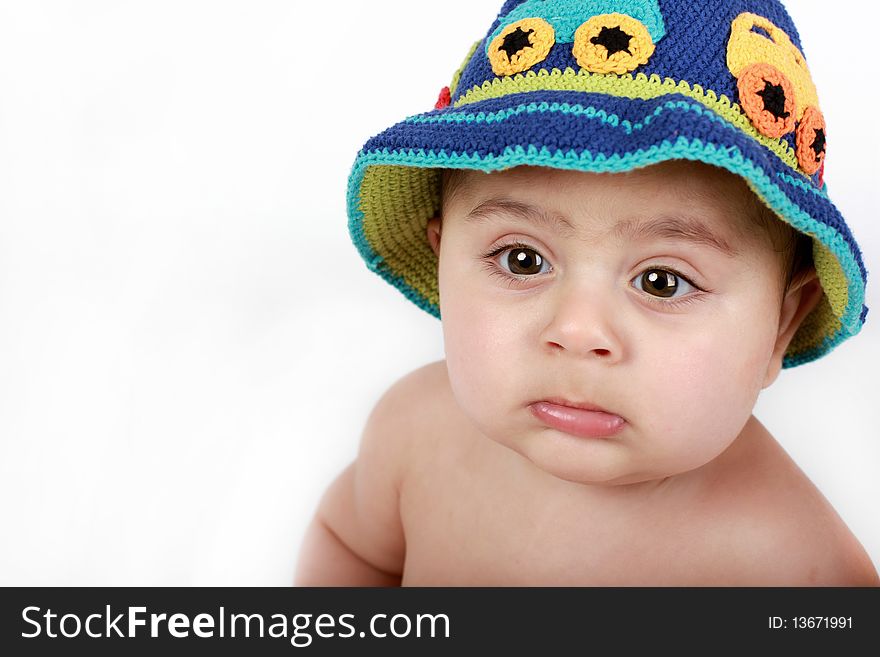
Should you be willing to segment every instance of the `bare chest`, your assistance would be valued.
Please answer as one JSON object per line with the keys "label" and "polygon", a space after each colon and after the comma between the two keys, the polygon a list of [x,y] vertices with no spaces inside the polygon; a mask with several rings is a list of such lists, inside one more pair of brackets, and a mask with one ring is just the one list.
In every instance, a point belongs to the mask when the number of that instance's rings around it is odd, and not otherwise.
{"label": "bare chest", "polygon": [[685,582],[699,572],[697,556],[707,537],[697,535],[698,545],[694,545],[694,522],[683,522],[680,512],[637,504],[611,509],[591,505],[566,486],[543,486],[527,474],[528,468],[515,461],[521,457],[500,446],[476,446],[463,450],[435,451],[428,466],[408,478],[401,496],[401,510],[406,536],[406,557],[402,584],[413,586],[505,586],[589,586],[666,585]]}

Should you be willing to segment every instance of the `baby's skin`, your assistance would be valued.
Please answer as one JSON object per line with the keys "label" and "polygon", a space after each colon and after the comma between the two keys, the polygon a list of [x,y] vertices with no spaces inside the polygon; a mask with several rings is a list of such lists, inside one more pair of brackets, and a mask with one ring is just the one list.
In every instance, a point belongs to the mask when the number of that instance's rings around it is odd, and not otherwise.
{"label": "baby's skin", "polygon": [[[487,174],[472,172],[444,202],[442,215],[428,221],[426,237],[439,258],[440,302],[446,358],[402,377],[381,397],[367,420],[356,460],[341,473],[325,493],[303,542],[295,582],[302,586],[529,586],[879,586],[880,581],[867,553],[829,503],[751,412],[759,393],[777,379],[785,349],[798,326],[822,296],[814,270],[800,272],[786,289],[772,243],[746,220],[755,200],[741,178],[707,165],[682,160],[620,174],[599,174],[528,167]],[[569,406],[590,404],[606,412],[573,411]]]}

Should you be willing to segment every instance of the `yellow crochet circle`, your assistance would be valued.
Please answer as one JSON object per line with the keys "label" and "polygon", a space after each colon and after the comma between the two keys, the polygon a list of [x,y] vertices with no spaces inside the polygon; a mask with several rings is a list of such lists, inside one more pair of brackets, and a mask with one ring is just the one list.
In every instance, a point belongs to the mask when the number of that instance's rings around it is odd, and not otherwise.
{"label": "yellow crochet circle", "polygon": [[553,27],[542,18],[525,18],[506,26],[489,45],[488,56],[494,73],[498,76],[509,76],[526,70],[545,59],[555,42],[555,33]]}
{"label": "yellow crochet circle", "polygon": [[738,15],[731,24],[731,32],[727,47],[727,67],[735,77],[739,78],[746,69],[757,62],[771,65],[783,73],[791,83],[795,96],[796,120],[800,120],[807,107],[818,106],[817,92],[804,58],[787,34],[768,19],[745,11]]}
{"label": "yellow crochet circle", "polygon": [[647,63],[654,51],[655,47],[647,28],[642,22],[625,14],[612,13],[594,16],[581,25],[575,32],[573,53],[579,65],[590,72],[623,74],[632,71],[639,66]]}

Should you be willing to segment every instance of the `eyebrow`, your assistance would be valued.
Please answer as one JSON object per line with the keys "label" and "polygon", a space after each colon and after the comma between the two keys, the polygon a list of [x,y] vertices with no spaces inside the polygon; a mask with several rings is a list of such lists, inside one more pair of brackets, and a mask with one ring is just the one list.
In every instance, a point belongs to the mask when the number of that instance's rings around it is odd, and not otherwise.
{"label": "eyebrow", "polygon": [[[741,253],[722,237],[717,235],[705,224],[694,218],[682,216],[665,216],[652,220],[626,220],[618,222],[610,231],[610,235],[617,240],[660,239],[678,240],[702,246],[707,246],[729,257],[736,257]],[[564,237],[572,237],[576,232],[576,228],[568,219],[561,215],[548,212],[543,208],[507,198],[491,198],[482,202],[469,212],[464,221],[472,224],[480,224],[503,220],[503,216],[521,222],[546,228]]]}
{"label": "eyebrow", "polygon": [[520,222],[534,224],[548,229],[565,236],[570,236],[577,232],[573,224],[564,217],[558,214],[550,213],[540,207],[506,198],[491,198],[482,202],[469,212],[465,220],[472,224],[480,224],[501,220],[503,214]]}

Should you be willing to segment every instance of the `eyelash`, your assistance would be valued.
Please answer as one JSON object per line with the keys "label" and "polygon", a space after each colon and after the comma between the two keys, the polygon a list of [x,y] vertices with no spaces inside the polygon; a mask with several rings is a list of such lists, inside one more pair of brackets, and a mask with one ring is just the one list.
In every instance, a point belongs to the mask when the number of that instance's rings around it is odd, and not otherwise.
{"label": "eyelash", "polygon": [[[510,288],[534,278],[534,276],[518,276],[510,274],[498,266],[494,260],[500,254],[510,249],[520,248],[539,253],[535,248],[521,242],[513,242],[498,247],[487,253],[482,254],[481,258],[484,262],[485,268],[491,276],[496,276],[503,280]],[[702,299],[702,295],[690,295],[675,299],[664,299],[646,294],[647,299],[659,307],[676,309],[685,306]],[[648,267],[646,269],[656,269],[668,272],[684,280],[696,289],[702,292],[708,291],[698,286],[685,275],[673,268],[665,265]]]}

